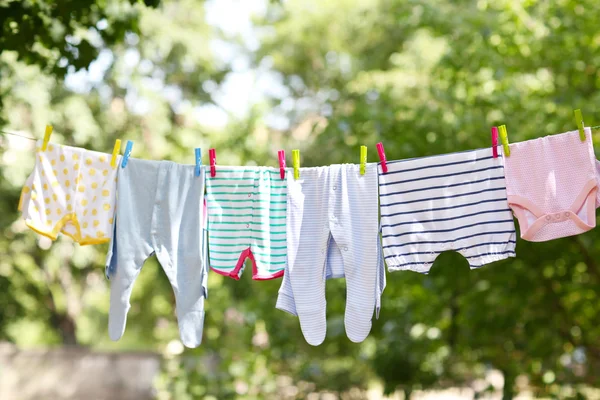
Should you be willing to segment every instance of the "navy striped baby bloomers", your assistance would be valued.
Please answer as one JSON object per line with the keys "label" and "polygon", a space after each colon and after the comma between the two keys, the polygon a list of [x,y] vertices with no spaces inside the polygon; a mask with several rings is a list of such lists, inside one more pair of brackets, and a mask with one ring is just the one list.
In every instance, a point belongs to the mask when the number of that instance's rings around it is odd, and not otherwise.
{"label": "navy striped baby bloomers", "polygon": [[515,256],[516,234],[512,215],[507,199],[503,157],[493,158],[490,149],[476,150],[435,156],[387,162],[388,172],[384,173],[379,169],[380,208],[382,227],[382,237],[384,257],[389,271],[406,270],[427,273],[440,252],[451,250],[458,252],[467,259],[471,268],[476,268],[492,262]]}

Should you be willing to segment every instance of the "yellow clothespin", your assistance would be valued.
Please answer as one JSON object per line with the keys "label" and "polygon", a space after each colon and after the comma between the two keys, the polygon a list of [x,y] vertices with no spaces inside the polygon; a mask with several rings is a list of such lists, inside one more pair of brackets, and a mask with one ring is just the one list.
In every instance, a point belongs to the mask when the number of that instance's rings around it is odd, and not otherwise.
{"label": "yellow clothespin", "polygon": [[580,138],[582,142],[586,140],[585,136],[584,125],[582,115],[582,113],[580,109],[575,109],[574,112],[575,119],[579,132]]}
{"label": "yellow clothespin", "polygon": [[361,175],[365,175],[366,171],[367,155],[367,147],[365,146],[361,146],[360,151],[360,173]]}
{"label": "yellow clothespin", "polygon": [[509,144],[506,127],[505,125],[501,125],[500,127],[499,125],[499,133],[504,151],[504,155],[507,157],[510,156],[510,151]]}
{"label": "yellow clothespin", "polygon": [[300,154],[299,150],[292,150],[293,167],[294,171],[294,179],[299,179],[300,158]]}
{"label": "yellow clothespin", "polygon": [[44,137],[42,147],[42,151],[45,151],[47,148],[48,143],[50,139],[51,133],[52,135],[53,127],[50,125],[46,125]]}
{"label": "yellow clothespin", "polygon": [[110,164],[112,168],[115,168],[116,166],[117,155],[119,154],[121,145],[121,140],[117,139],[114,146],[112,154],[111,162]]}

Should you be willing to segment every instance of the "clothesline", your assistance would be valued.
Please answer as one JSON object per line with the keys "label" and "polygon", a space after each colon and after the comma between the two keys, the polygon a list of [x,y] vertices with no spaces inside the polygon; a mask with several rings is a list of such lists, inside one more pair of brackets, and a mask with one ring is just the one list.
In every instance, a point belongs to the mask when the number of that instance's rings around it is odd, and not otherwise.
{"label": "clothesline", "polygon": [[[14,131],[0,130],[0,133],[5,134],[6,134],[22,138],[34,141],[38,140],[38,138],[34,138],[36,137],[22,135]],[[595,126],[591,127],[592,130],[600,130],[600,125]]]}
{"label": "clothesline", "polygon": [[34,141],[38,140],[37,138],[29,136],[22,135],[14,132],[4,130],[0,130],[1,133],[10,135]]}

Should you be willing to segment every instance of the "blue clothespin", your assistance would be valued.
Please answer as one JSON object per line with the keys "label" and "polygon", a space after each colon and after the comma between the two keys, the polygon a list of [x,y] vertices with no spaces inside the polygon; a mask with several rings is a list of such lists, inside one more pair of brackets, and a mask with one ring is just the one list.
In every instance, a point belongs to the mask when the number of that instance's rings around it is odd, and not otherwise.
{"label": "blue clothespin", "polygon": [[127,141],[126,147],[123,158],[122,159],[121,167],[124,168],[125,168],[128,162],[128,160],[131,154],[133,143],[133,141],[129,141],[131,140]]}
{"label": "blue clothespin", "polygon": [[195,148],[195,160],[196,164],[195,171],[195,176],[200,176],[202,163],[201,156],[201,148]]}

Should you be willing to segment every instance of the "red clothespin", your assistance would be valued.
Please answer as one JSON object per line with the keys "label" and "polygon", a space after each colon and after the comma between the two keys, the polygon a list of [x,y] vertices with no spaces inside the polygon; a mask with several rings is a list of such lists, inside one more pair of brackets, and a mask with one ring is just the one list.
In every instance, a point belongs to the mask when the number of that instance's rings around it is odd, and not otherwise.
{"label": "red clothespin", "polygon": [[278,153],[279,162],[280,170],[280,176],[282,180],[285,179],[285,172],[286,164],[285,155],[285,151],[283,150],[279,150]]}
{"label": "red clothespin", "polygon": [[493,158],[497,158],[498,156],[497,145],[498,147],[498,128],[494,126],[494,127],[491,128],[492,148],[493,152]]}
{"label": "red clothespin", "polygon": [[213,149],[209,149],[209,155],[210,165],[211,177],[215,177],[216,173],[216,152],[214,148]]}
{"label": "red clothespin", "polygon": [[381,163],[381,165],[383,173],[387,173],[388,171],[386,158],[383,144],[381,142],[376,145],[378,153]]}

